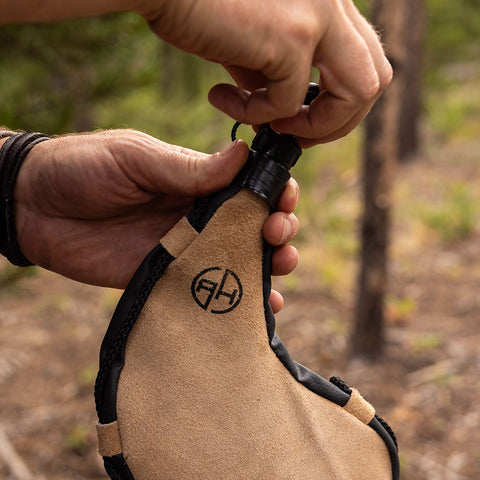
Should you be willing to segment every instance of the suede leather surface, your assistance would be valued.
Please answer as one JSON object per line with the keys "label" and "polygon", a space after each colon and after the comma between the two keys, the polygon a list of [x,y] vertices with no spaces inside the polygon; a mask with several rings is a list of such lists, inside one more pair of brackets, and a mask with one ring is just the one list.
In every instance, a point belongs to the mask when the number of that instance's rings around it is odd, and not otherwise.
{"label": "suede leather surface", "polygon": [[122,453],[122,445],[118,423],[117,421],[106,424],[101,424],[97,422],[96,427],[98,443],[99,446],[98,451],[101,456],[111,457]]}
{"label": "suede leather surface", "polygon": [[364,423],[368,425],[375,416],[375,410],[372,405],[367,402],[356,389],[353,388],[351,396],[348,402],[344,407],[346,411],[350,413]]}
{"label": "suede leather surface", "polygon": [[[262,264],[262,226],[268,214],[268,207],[251,192],[242,191],[221,206],[199,236],[191,235],[186,241],[184,228],[178,228],[179,241],[185,248],[170,265],[154,287],[128,338],[124,368],[121,373],[117,393],[117,416],[124,457],[135,480],[227,480],[231,479],[308,480],[318,479],[339,480],[390,480],[392,476],[390,458],[384,442],[375,431],[341,407],[312,392],[293,378],[269,346],[263,303]],[[204,309],[193,297],[194,286],[211,284],[196,282],[204,271],[216,273],[233,272],[235,277],[228,273],[224,291],[237,290],[233,310],[214,314],[216,298]],[[218,310],[224,310],[226,298],[219,299],[224,302]],[[238,293],[240,284],[242,292],[240,300]]]}
{"label": "suede leather surface", "polygon": [[184,217],[161,239],[161,243],[164,247],[173,257],[177,257],[195,240],[199,233],[191,226],[186,217]]}

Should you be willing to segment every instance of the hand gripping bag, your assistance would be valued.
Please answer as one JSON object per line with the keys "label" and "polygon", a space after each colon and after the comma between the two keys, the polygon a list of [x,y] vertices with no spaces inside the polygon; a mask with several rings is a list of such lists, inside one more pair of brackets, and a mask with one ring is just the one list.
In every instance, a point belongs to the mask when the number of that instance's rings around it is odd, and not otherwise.
{"label": "hand gripping bag", "polygon": [[200,202],[167,233],[143,261],[120,300],[102,343],[95,395],[99,420],[97,427],[100,454],[104,457],[105,468],[112,479],[133,480],[398,480],[399,467],[395,437],[388,426],[358,392],[337,379],[328,381],[292,360],[275,332],[275,320],[269,304],[272,247],[263,241],[262,226],[289,176],[288,169],[302,153],[293,138],[263,127],[254,140],[246,166],[231,186]]}

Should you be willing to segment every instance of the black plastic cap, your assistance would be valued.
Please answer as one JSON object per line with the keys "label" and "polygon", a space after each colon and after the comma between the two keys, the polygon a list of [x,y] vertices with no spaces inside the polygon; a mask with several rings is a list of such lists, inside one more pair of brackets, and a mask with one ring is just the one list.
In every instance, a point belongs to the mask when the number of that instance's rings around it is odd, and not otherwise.
{"label": "black plastic cap", "polygon": [[271,207],[275,206],[286,184],[290,177],[289,169],[294,166],[300,156],[302,151],[292,136],[288,135],[284,135],[274,131],[268,126],[262,126],[253,141],[247,162],[237,179],[242,187],[250,190],[262,198],[266,200]]}
{"label": "black plastic cap", "polygon": [[[284,134],[274,131],[267,125],[263,125],[253,140],[247,162],[237,178],[236,183],[265,199],[271,207],[275,207],[290,176],[289,171],[296,163],[302,152],[293,135]],[[318,95],[320,91],[318,84],[310,83],[304,104],[309,105]],[[232,133],[232,139],[236,136]]]}

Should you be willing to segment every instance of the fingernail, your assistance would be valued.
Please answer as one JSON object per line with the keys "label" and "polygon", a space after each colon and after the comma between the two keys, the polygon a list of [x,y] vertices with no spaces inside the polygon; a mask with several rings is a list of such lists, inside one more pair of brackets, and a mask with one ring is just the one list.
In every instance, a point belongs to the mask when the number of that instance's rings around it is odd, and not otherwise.
{"label": "fingernail", "polygon": [[293,231],[293,226],[289,218],[288,217],[284,217],[283,222],[283,226],[281,240],[279,241],[284,242],[289,241],[292,235]]}
{"label": "fingernail", "polygon": [[295,191],[296,201],[296,205],[298,205],[300,197],[300,188],[297,182],[295,182]]}
{"label": "fingernail", "polygon": [[231,152],[235,149],[238,144],[239,140],[237,139],[231,143],[223,148],[220,153],[223,155],[229,154]]}

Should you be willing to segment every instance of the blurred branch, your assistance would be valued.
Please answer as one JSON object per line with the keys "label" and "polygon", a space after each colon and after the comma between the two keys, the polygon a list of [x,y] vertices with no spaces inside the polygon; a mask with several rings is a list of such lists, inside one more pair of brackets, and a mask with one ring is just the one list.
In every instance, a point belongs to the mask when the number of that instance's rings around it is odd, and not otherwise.
{"label": "blurred branch", "polygon": [[8,468],[13,476],[13,480],[41,480],[41,477],[34,476],[30,471],[11,443],[2,426],[0,424],[0,459]]}

